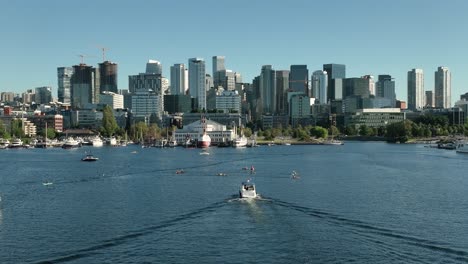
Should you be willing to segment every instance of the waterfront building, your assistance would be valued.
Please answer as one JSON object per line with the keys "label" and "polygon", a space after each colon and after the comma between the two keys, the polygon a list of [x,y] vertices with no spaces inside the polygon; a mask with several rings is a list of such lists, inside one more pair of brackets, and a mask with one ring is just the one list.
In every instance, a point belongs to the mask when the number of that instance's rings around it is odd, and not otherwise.
{"label": "waterfront building", "polygon": [[358,131],[360,126],[365,125],[369,127],[375,128],[384,127],[389,124],[396,123],[400,122],[405,120],[405,113],[398,108],[384,108],[382,109],[359,109],[353,113],[349,113],[345,114],[345,126],[354,126]]}
{"label": "waterfront building", "polygon": [[195,99],[195,109],[205,111],[207,107],[206,102],[206,91],[207,87],[206,83],[205,62],[202,58],[189,58],[189,92],[191,97]]}
{"label": "waterfront building", "polygon": [[57,67],[58,87],[58,101],[63,103],[66,104],[71,104],[71,79],[74,72],[74,71],[73,67],[59,67],[58,69]]}
{"label": "waterfront building", "polygon": [[81,64],[73,66],[74,72],[71,79],[71,102],[72,108],[76,109],[80,109],[84,108],[88,104],[93,104],[97,103],[99,99],[100,89],[100,80],[99,71],[93,67],[85,64]]}
{"label": "waterfront building", "polygon": [[170,85],[170,94],[173,95],[184,95],[185,93],[186,87],[186,83],[188,83],[188,81],[186,75],[186,69],[184,64],[180,63],[178,64],[174,64],[174,65],[170,67],[170,76],[171,80]]}
{"label": "waterfront building", "polygon": [[[207,135],[211,138],[211,145],[217,145],[221,143],[226,143],[231,141],[236,138],[236,132],[232,129],[227,129],[227,125],[223,125],[212,120],[207,119],[205,122]],[[179,145],[184,145],[188,139],[196,140],[201,136],[203,132],[203,123],[199,120],[188,124],[184,125],[182,129],[178,129],[174,131],[174,137],[178,144]],[[197,116],[200,118],[200,115]]]}
{"label": "waterfront building", "polygon": [[216,107],[215,107],[217,111],[221,111],[224,113],[241,113],[241,97],[238,93],[237,91],[223,91],[218,93],[216,96]]}
{"label": "waterfront building", "polygon": [[49,86],[44,86],[46,87],[41,87],[35,88],[35,103],[40,105],[41,104],[50,104],[51,101],[52,103],[52,88]]}
{"label": "waterfront building", "polygon": [[294,92],[303,92],[304,94],[305,95],[310,96],[309,89],[309,82],[308,80],[309,72],[307,68],[307,65],[291,65],[290,67],[289,80],[289,89]]}
{"label": "waterfront building", "polygon": [[146,65],[146,74],[153,74],[162,75],[162,65],[159,61],[155,60],[149,60]]}
{"label": "waterfront building", "polygon": [[118,93],[118,81],[117,77],[118,65],[115,63],[108,61],[104,61],[104,62],[99,64],[100,84],[100,92],[109,91],[109,92]]}
{"label": "waterfront building", "polygon": [[424,81],[424,75],[422,69],[413,69],[410,71],[408,71],[408,85],[407,89],[408,99],[408,109],[414,111],[423,109],[425,105]]}
{"label": "waterfront building", "polygon": [[313,73],[311,77],[312,95],[311,97],[315,98],[317,103],[322,104],[327,104],[328,79],[328,73],[325,71],[320,70],[313,72]]}
{"label": "waterfront building", "polygon": [[260,114],[273,114],[277,111],[276,99],[276,95],[277,91],[276,86],[276,73],[271,65],[264,65],[261,70],[260,81],[259,85],[260,89],[260,104],[261,102]]}
{"label": "waterfront building", "polygon": [[113,109],[123,109],[124,107],[124,96],[122,95],[107,91],[105,91],[100,94],[100,96],[99,103],[102,105],[108,105]]}
{"label": "waterfront building", "polygon": [[435,107],[438,108],[450,108],[451,106],[451,73],[448,67],[446,67],[440,66],[435,73]]}
{"label": "waterfront building", "polygon": [[390,99],[392,103],[392,107],[395,107],[396,103],[395,83],[394,78],[393,78],[389,75],[378,75],[378,81],[376,87],[376,96],[378,97],[382,97]]}
{"label": "waterfront building", "polygon": [[343,88],[341,87],[337,87],[342,83],[338,82],[338,83],[332,80],[341,79],[345,79],[346,77],[346,66],[342,64],[335,64],[331,63],[333,64],[324,64],[323,67],[323,71],[327,72],[328,81],[327,102],[331,100],[337,100],[342,99],[342,94],[340,94],[340,88]]}

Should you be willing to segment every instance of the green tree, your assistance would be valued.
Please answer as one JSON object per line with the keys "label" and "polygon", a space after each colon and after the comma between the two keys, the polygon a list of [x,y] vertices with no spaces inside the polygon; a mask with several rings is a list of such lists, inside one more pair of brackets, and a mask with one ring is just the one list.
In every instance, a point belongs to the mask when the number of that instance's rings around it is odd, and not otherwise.
{"label": "green tree", "polygon": [[372,132],[373,132],[371,128],[366,125],[361,125],[359,128],[359,135],[364,136],[371,136]]}
{"label": "green tree", "polygon": [[22,120],[18,119],[13,119],[11,122],[11,134],[13,137],[22,138],[25,136],[22,127]]}
{"label": "green tree", "polygon": [[247,137],[251,137],[252,133],[252,130],[248,127],[247,127],[243,129],[244,136]]}
{"label": "green tree", "polygon": [[386,135],[389,140],[393,142],[398,142],[396,141],[402,142],[402,143],[407,141],[408,139],[412,137],[412,123],[414,122],[407,120],[396,123],[394,123],[387,125],[387,133]]}
{"label": "green tree", "polygon": [[52,139],[56,138],[56,132],[54,128],[47,128],[47,132],[46,134],[46,129],[44,128],[41,134],[45,139],[46,135],[48,139]]}
{"label": "green tree", "polygon": [[345,134],[349,136],[353,136],[357,135],[357,131],[355,127],[356,126],[349,125],[345,127]]}
{"label": "green tree", "polygon": [[101,132],[103,135],[108,137],[113,136],[116,131],[117,131],[118,127],[112,108],[108,105],[106,105],[103,110],[103,116],[102,123]]}

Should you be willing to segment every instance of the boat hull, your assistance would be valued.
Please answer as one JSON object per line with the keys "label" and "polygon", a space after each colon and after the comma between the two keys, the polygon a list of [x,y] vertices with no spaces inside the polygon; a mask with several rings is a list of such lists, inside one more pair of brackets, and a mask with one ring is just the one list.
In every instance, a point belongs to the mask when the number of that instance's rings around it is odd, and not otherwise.
{"label": "boat hull", "polygon": [[197,143],[197,147],[200,148],[206,148],[210,147],[211,143],[210,141],[198,141]]}

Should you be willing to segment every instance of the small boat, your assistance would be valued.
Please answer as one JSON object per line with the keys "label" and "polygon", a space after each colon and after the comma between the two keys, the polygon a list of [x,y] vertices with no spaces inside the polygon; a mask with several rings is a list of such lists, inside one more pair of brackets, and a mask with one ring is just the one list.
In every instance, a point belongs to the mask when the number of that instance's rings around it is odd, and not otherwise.
{"label": "small boat", "polygon": [[95,161],[100,160],[96,157],[95,157],[91,154],[87,154],[83,159],[82,157],[82,161],[92,162]]}
{"label": "small boat", "polygon": [[70,137],[71,138],[67,138],[65,142],[63,143],[62,148],[67,149],[71,149],[81,147],[80,142],[76,140],[75,139]]}
{"label": "small boat", "polygon": [[10,148],[23,148],[23,141],[21,139],[17,138],[15,138],[15,140],[14,138],[8,146]]}
{"label": "small boat", "polygon": [[176,170],[176,174],[184,174],[185,173],[183,169],[178,169],[180,170]]}
{"label": "small boat", "polygon": [[326,145],[343,145],[345,144],[341,141],[339,140],[335,140],[333,139],[331,140],[325,141],[321,144]]}
{"label": "small boat", "polygon": [[219,172],[221,173],[217,173],[217,176],[227,176],[227,174],[225,173]]}
{"label": "small boat", "polygon": [[41,183],[45,186],[48,186],[53,185],[53,182],[48,181]]}
{"label": "small boat", "polygon": [[257,196],[255,185],[254,183],[249,180],[245,181],[247,182],[242,182],[239,192],[240,198],[256,198]]}
{"label": "small boat", "polygon": [[456,151],[457,153],[461,153],[468,154],[468,144],[464,142],[460,143],[457,146]]}
{"label": "small boat", "polygon": [[198,154],[203,155],[210,155],[210,153],[208,152],[201,152]]}
{"label": "small boat", "polygon": [[291,178],[294,179],[300,179],[300,177],[299,173],[297,173],[294,169],[291,174]]}
{"label": "small boat", "polygon": [[94,147],[102,147],[104,144],[103,140],[98,136],[94,137],[91,141],[91,145]]}
{"label": "small boat", "polygon": [[233,143],[233,147],[239,148],[244,147],[246,147],[248,143],[247,137],[243,136],[241,137],[236,138],[236,139]]}

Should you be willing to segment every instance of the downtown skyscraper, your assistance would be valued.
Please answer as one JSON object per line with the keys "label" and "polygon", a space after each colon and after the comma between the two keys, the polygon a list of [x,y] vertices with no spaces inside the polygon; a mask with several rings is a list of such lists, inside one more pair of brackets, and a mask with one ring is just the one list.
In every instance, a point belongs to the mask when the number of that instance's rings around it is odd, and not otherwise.
{"label": "downtown skyscraper", "polygon": [[446,67],[440,66],[435,73],[435,107],[438,108],[450,108],[451,106],[451,73],[448,67]]}
{"label": "downtown skyscraper", "polygon": [[308,82],[309,72],[307,68],[307,65],[291,65],[290,67],[289,80],[289,89],[294,92],[303,92],[306,96],[310,96],[309,91],[309,87]]}
{"label": "downtown skyscraper", "polygon": [[157,74],[162,75],[162,65],[159,61],[153,60],[149,60],[146,65],[146,74]]}
{"label": "downtown skyscraper", "polygon": [[196,103],[195,104],[195,108],[199,110],[206,110],[207,105],[206,104],[206,96],[205,71],[206,73],[205,67],[205,63],[204,59],[200,58],[190,58],[188,62],[189,66],[189,92],[191,97],[195,99]]}
{"label": "downtown skyscraper", "polygon": [[170,81],[171,79],[170,86],[171,84],[170,93],[173,95],[184,95],[185,93],[186,84],[188,81],[186,78],[186,69],[184,64],[174,64],[174,65],[170,67]]}
{"label": "downtown skyscraper", "polygon": [[261,114],[273,114],[277,111],[276,99],[277,95],[276,82],[276,73],[274,69],[273,69],[271,65],[263,65],[261,71],[259,82],[260,92]]}
{"label": "downtown skyscraper", "polygon": [[99,64],[100,84],[100,92],[108,91],[109,92],[118,93],[117,74],[118,69],[118,65],[109,61],[103,61],[105,62]]}
{"label": "downtown skyscraper", "polygon": [[327,102],[328,79],[328,75],[326,71],[319,70],[314,72],[313,73],[311,77],[312,89],[312,97],[313,97],[317,100],[319,104],[326,104]]}
{"label": "downtown skyscraper", "polygon": [[323,71],[326,71],[328,75],[328,83],[327,100],[327,104],[329,100],[341,99],[343,95],[338,93],[342,92],[342,87],[338,87],[336,86],[341,85],[342,79],[346,79],[346,66],[342,64],[335,64],[331,63],[333,64],[324,64],[323,67]]}
{"label": "downtown skyscraper", "polygon": [[413,111],[417,110],[421,110],[425,106],[425,102],[424,79],[424,74],[422,69],[413,69],[410,71],[408,71],[408,84],[407,88],[408,100],[408,109]]}
{"label": "downtown skyscraper", "polygon": [[59,67],[58,69],[57,67],[58,87],[58,101],[63,103],[66,104],[70,104],[71,102],[71,79],[73,75],[74,71],[73,67]]}

